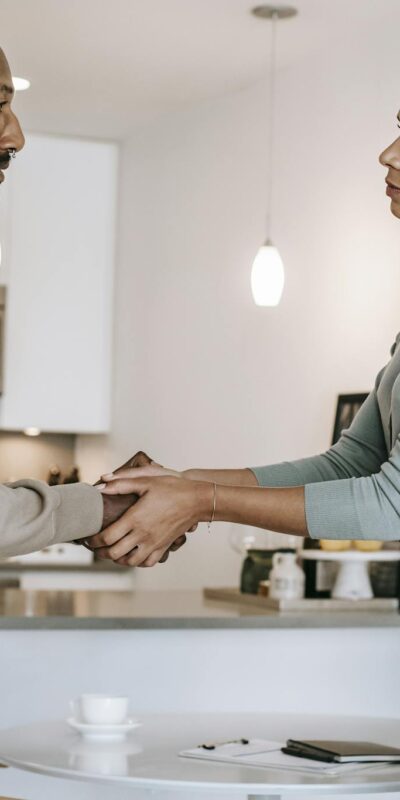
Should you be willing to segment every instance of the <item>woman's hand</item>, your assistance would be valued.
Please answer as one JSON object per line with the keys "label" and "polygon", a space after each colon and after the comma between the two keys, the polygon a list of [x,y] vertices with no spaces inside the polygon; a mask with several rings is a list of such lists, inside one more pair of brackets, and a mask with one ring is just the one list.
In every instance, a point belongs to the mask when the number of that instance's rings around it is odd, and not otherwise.
{"label": "woman's hand", "polygon": [[125,479],[119,477],[109,481],[101,491],[105,494],[138,494],[140,499],[118,521],[102,532],[90,538],[90,546],[95,548],[99,557],[113,560],[120,564],[134,566],[153,566],[163,558],[171,547],[189,530],[194,528],[199,521],[208,519],[212,512],[213,498],[213,487],[209,483],[183,480],[174,476],[156,477],[152,476],[137,478],[138,469],[134,469],[135,478]]}

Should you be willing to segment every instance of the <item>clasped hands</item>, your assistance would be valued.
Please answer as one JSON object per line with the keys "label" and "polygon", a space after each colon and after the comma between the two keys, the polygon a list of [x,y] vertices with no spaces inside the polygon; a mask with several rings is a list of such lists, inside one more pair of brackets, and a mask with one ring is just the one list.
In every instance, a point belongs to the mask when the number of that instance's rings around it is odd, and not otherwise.
{"label": "clasped hands", "polygon": [[186,541],[186,534],[195,530],[199,521],[209,519],[213,487],[208,483],[184,479],[179,472],[166,469],[154,462],[142,451],[113,473],[103,476],[96,486],[102,492],[104,509],[102,531],[82,541],[88,548],[95,551],[98,557],[112,560],[121,565],[148,567],[167,561],[170,552],[178,550]]}

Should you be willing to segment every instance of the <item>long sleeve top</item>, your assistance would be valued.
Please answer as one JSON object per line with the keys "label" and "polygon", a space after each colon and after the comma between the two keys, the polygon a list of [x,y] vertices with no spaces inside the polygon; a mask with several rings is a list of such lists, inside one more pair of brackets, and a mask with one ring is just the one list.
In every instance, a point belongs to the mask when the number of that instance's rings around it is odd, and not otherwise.
{"label": "long sleeve top", "polygon": [[400,333],[391,350],[391,359],[377,376],[374,388],[359,411],[349,429],[343,431],[339,441],[325,453],[309,458],[267,466],[251,468],[261,486],[268,487],[305,486],[305,509],[308,531],[311,538],[342,539],[374,539],[391,541],[400,539]]}
{"label": "long sleeve top", "polygon": [[101,528],[103,516],[103,503],[100,491],[86,484],[82,483],[51,487],[41,481],[25,479],[10,484],[0,485],[0,557],[6,557],[25,554],[55,543],[72,541],[98,532]]}

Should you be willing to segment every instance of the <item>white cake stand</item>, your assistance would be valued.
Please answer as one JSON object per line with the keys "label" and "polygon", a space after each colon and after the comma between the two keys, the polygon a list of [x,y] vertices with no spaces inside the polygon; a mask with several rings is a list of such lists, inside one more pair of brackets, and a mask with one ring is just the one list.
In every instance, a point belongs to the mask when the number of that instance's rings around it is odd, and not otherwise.
{"label": "white cake stand", "polygon": [[400,561],[400,550],[360,551],[355,549],[344,551],[305,550],[301,552],[301,558],[310,560],[325,561],[333,561],[338,563],[339,567],[335,583],[332,592],[332,597],[336,599],[373,599],[373,593],[368,570],[368,563],[375,561]]}

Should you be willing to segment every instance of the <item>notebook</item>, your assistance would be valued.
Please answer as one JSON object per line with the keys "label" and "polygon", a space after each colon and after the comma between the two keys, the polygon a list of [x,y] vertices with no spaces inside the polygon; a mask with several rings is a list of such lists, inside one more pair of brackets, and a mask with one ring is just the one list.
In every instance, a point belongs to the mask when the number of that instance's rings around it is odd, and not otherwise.
{"label": "notebook", "polygon": [[353,762],[400,762],[400,749],[395,748],[380,744],[361,741],[339,741],[335,740],[331,741],[323,740],[298,740],[288,739],[286,747],[282,749],[285,754],[289,754],[295,757],[300,757],[328,762],[334,762],[342,764]]}
{"label": "notebook", "polygon": [[[184,750],[179,753],[181,757],[198,759],[210,762],[223,762],[237,765],[298,772],[330,777],[345,774],[350,771],[367,769],[377,765],[370,764],[348,763],[344,764],[334,763],[324,763],[320,760],[306,759],[282,753],[283,742],[279,742],[260,739],[250,739],[196,747],[196,748]],[[247,741],[246,745],[241,743]]]}

